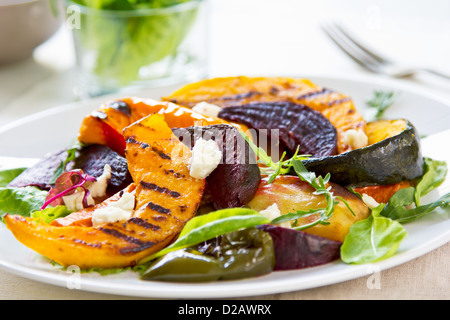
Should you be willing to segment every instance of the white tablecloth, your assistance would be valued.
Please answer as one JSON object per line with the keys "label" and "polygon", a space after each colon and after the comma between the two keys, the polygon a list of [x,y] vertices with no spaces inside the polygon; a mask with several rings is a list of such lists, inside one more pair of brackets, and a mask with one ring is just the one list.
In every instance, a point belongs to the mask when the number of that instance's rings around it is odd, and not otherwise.
{"label": "white tablecloth", "polygon": [[[366,41],[392,57],[402,61],[431,66],[450,73],[450,21],[447,16],[450,11],[450,3],[444,0],[424,1],[367,1],[229,0],[211,0],[210,23],[210,76],[241,75],[296,75],[302,77],[306,75],[358,75],[367,73],[338,50],[325,36],[320,27],[320,23],[330,18],[337,19],[349,26]],[[0,126],[29,114],[74,101],[73,73],[74,59],[73,48],[69,31],[63,26],[56,35],[36,50],[33,58],[16,64],[0,67]],[[259,299],[450,299],[450,274],[448,266],[450,259],[450,245],[446,244],[430,253],[397,267],[382,271],[379,278],[379,286],[371,287],[369,276],[333,285],[307,290],[273,295],[249,297]],[[127,298],[63,288],[45,284],[0,271],[0,299],[96,299]],[[450,100],[450,81],[441,81],[428,77],[401,81],[417,83],[436,95]]]}

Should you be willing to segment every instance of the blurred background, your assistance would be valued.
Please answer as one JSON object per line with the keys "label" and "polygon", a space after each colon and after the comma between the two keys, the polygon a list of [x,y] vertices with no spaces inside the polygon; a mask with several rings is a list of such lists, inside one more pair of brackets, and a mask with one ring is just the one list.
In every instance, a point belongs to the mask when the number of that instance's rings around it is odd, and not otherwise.
{"label": "blurred background", "polygon": [[[336,75],[346,76],[371,74],[350,59],[326,36],[320,26],[325,22],[338,21],[360,39],[385,54],[401,62],[433,67],[450,74],[450,1],[442,0],[395,0],[319,0],[313,1],[296,0],[206,0],[208,6],[201,29],[206,42],[200,48],[206,59],[201,64],[206,77],[238,75],[289,75],[306,78],[311,75]],[[47,33],[48,39],[38,46],[29,56],[25,55],[16,61],[0,64],[0,125],[31,113],[88,97],[76,81],[77,62],[76,55],[77,50],[71,28],[76,21],[68,19],[66,10],[58,0],[50,0],[51,6],[44,0],[46,7],[34,8],[30,16],[36,16],[57,6],[60,24],[53,24]],[[0,33],[0,53],[5,52],[10,46],[48,24],[53,18],[39,18],[39,22],[32,22],[33,28],[29,31],[16,19],[7,26],[0,26],[3,31],[7,30],[8,37]],[[403,81],[416,83],[444,97],[449,97],[450,82],[424,76]],[[31,0],[0,0],[0,24],[6,23],[4,10],[9,5]],[[30,24],[31,18],[26,19]]]}

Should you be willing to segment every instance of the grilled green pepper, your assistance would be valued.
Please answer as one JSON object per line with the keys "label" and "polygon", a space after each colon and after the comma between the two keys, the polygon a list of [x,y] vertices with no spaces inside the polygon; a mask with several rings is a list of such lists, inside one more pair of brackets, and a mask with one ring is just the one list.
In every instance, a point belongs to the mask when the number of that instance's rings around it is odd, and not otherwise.
{"label": "grilled green pepper", "polygon": [[272,272],[275,264],[275,256],[273,242],[271,236],[266,232],[254,228],[250,228],[225,234],[192,247],[171,252],[151,264],[147,270],[143,272],[141,278],[145,280],[171,281],[174,282],[199,282],[225,280],[239,279],[258,276]]}

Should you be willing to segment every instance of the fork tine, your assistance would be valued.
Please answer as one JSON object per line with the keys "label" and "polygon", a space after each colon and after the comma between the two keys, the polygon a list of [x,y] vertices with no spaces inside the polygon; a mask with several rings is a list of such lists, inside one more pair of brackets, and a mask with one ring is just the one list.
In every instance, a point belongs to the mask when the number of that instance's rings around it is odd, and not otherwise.
{"label": "fork tine", "polygon": [[356,46],[363,51],[369,55],[374,59],[381,63],[387,63],[389,62],[387,58],[383,57],[367,47],[363,45],[362,45],[361,41],[358,40],[349,34],[347,30],[346,30],[340,25],[336,23],[333,23],[334,27],[343,35]]}
{"label": "fork tine", "polygon": [[346,54],[363,67],[373,72],[377,72],[377,65],[379,65],[379,62],[368,55],[357,47],[338,31],[337,32],[333,26],[327,25],[322,25],[322,28],[324,31],[337,46],[343,50]]}

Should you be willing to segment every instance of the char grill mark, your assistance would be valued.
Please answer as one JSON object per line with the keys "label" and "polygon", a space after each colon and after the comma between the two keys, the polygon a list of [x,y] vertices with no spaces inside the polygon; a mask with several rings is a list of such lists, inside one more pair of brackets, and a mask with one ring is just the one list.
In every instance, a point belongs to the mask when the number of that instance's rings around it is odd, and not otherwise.
{"label": "char grill mark", "polygon": [[145,250],[155,245],[155,243],[150,241],[143,241],[139,239],[125,234],[115,229],[105,228],[100,228],[99,230],[111,236],[118,238],[127,242],[133,245],[133,246],[122,247],[119,252],[124,255],[135,253]]}
{"label": "char grill mark", "polygon": [[146,229],[149,229],[153,231],[156,231],[161,229],[161,227],[153,224],[149,222],[148,221],[138,217],[133,217],[127,222],[132,223],[133,223]]}
{"label": "char grill mark", "polygon": [[165,169],[164,168],[164,172],[166,175],[171,174],[175,177],[178,178],[185,178],[185,175],[181,173],[175,172],[174,170],[170,169],[169,170]]}
{"label": "char grill mark", "polygon": [[170,196],[174,198],[178,198],[182,195],[179,192],[173,191],[165,187],[161,187],[155,184],[149,182],[141,181],[140,183],[144,188],[156,191]]}
{"label": "char grill mark", "polygon": [[154,147],[152,147],[152,151],[153,151],[158,154],[161,158],[167,160],[171,160],[171,157],[170,156],[166,154],[162,151]]}
{"label": "char grill mark", "polygon": [[126,102],[122,101],[114,101],[109,104],[109,107],[119,111],[125,115],[129,117],[131,116],[131,109],[129,105]]}
{"label": "char grill mark", "polygon": [[327,103],[327,106],[331,107],[332,106],[342,104],[346,102],[347,102],[351,101],[351,99],[347,97],[348,98],[336,99],[338,100],[333,100]]}
{"label": "char grill mark", "polygon": [[330,90],[326,88],[323,88],[323,89],[306,93],[298,96],[296,99],[301,100],[311,98],[324,94],[332,93],[333,91]]}
{"label": "char grill mark", "polygon": [[170,209],[168,209],[157,204],[150,202],[148,202],[147,207],[148,209],[161,213],[165,214],[169,214],[171,213]]}
{"label": "char grill mark", "polygon": [[261,95],[262,93],[255,91],[250,91],[248,92],[247,92],[230,96],[225,96],[221,98],[224,100],[237,100],[244,99],[252,97],[256,95]]}
{"label": "char grill mark", "polygon": [[144,149],[148,148],[150,146],[146,143],[145,143],[138,141],[133,137],[130,137],[126,139],[126,143],[136,144],[141,146]]}
{"label": "char grill mark", "polygon": [[88,246],[96,248],[100,248],[102,247],[100,243],[87,243],[86,241],[78,239],[74,239],[73,241],[78,244],[82,244]]}

